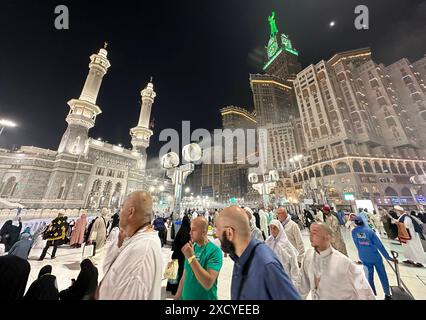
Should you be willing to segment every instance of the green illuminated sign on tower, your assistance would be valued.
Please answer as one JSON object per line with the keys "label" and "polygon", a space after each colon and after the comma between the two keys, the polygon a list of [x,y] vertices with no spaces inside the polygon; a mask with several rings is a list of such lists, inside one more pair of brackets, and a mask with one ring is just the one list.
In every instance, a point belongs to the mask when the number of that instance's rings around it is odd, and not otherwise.
{"label": "green illuminated sign on tower", "polygon": [[270,39],[266,48],[267,49],[268,61],[265,65],[263,69],[265,70],[277,57],[280,53],[284,50],[297,56],[299,55],[297,50],[293,47],[291,42],[287,35],[281,34],[280,42],[278,36],[278,30],[275,18],[275,12],[272,12],[272,15],[268,17],[268,21],[270,25]]}
{"label": "green illuminated sign on tower", "polygon": [[291,42],[288,37],[284,34],[281,35],[281,40],[283,45],[285,48],[285,50],[298,56],[298,54],[297,50],[293,48]]}

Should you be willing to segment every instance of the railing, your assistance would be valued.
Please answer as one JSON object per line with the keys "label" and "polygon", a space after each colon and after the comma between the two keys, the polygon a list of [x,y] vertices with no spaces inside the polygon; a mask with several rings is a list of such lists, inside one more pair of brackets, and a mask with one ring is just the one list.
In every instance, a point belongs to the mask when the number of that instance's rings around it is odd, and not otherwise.
{"label": "railing", "polygon": [[23,209],[18,213],[19,209],[0,209],[0,221],[15,220],[19,216],[23,222],[24,221],[43,219],[52,219],[58,216],[59,211],[69,218],[78,218],[82,213],[86,213],[88,216],[96,214],[99,210],[74,209]]}

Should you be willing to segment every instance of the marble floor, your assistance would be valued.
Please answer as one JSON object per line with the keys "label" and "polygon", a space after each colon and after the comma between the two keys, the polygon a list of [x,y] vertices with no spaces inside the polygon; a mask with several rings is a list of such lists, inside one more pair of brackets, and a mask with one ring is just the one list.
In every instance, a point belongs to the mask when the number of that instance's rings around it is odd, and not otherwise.
{"label": "marble floor", "polygon": [[[40,269],[45,265],[49,264],[53,266],[53,274],[57,277],[58,287],[60,291],[70,286],[72,278],[76,278],[79,272],[79,264],[82,258],[82,248],[78,249],[72,249],[66,246],[58,248],[56,259],[51,260],[48,253],[45,260],[41,262],[37,260],[41,253],[42,249],[33,249],[30,254],[29,261],[31,265],[31,271],[28,283],[28,287],[37,276]],[[405,283],[416,299],[421,299],[426,300],[426,268],[416,268],[400,264],[400,270],[402,279]],[[230,300],[230,289],[233,261],[228,257],[224,259],[224,263],[218,279],[218,291],[219,299],[226,300]],[[357,261],[357,252],[350,235],[349,231],[344,229],[344,236],[350,258]],[[402,246],[396,245],[396,241],[389,241],[387,238],[382,240],[387,249],[397,251],[400,255],[399,261],[405,260],[402,253]],[[390,285],[396,285],[396,278],[393,272],[387,263],[385,263],[386,270],[388,274]],[[170,247],[163,247],[162,252],[165,266],[170,259],[171,253]],[[378,278],[376,273],[376,288],[378,292],[377,299],[383,299],[384,295]],[[104,252],[100,252],[98,259],[99,279],[103,277],[103,271],[101,267]],[[305,229],[302,233],[306,248],[310,248],[309,235]],[[162,299],[169,299],[173,298],[165,291],[166,279],[163,282]]]}

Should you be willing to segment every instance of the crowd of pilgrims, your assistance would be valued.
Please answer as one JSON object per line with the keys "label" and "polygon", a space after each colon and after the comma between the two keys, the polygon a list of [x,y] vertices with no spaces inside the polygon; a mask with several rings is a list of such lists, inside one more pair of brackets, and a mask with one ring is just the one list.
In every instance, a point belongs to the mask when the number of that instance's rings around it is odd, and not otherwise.
{"label": "crowd of pilgrims", "polygon": [[[0,231],[0,300],[107,300],[160,299],[162,281],[168,279],[166,289],[174,299],[191,300],[218,300],[217,287],[218,277],[225,258],[231,258],[234,263],[231,287],[231,300],[285,300],[312,299],[343,299],[374,300],[377,294],[374,282],[374,269],[378,274],[386,299],[393,299],[382,257],[397,264],[396,258],[390,255],[380,239],[387,238],[401,243],[405,259],[404,264],[421,268],[426,262],[425,247],[426,213],[412,211],[408,213],[400,206],[378,212],[361,209],[356,213],[337,211],[328,205],[314,205],[298,213],[289,211],[284,208],[231,206],[223,209],[186,209],[175,217],[167,211],[162,213],[153,212],[152,199],[148,193],[140,191],[129,195],[122,207],[113,214],[107,209],[102,209],[99,215],[89,219],[84,213],[75,221],[71,221],[61,213],[48,224],[43,224],[32,234],[29,226],[22,231],[21,219],[5,221]],[[62,246],[84,249],[78,279],[72,279],[70,288],[59,291],[52,265],[45,265],[39,272],[37,279],[27,288],[31,268],[27,258],[33,248],[43,249],[38,261],[43,261],[52,246],[50,258],[55,259],[57,249]],[[358,253],[358,261],[349,259],[343,234],[349,230]],[[161,246],[172,244],[171,262],[164,266]],[[311,245],[307,249],[302,239],[303,229],[308,229]],[[103,268],[103,278],[99,279],[98,266]]]}

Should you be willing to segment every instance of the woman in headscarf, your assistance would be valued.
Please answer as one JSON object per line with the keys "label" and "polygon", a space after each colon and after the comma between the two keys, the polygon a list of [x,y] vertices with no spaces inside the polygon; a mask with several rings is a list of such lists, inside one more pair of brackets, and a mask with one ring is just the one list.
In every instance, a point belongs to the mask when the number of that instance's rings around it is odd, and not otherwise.
{"label": "woman in headscarf", "polygon": [[51,300],[59,300],[59,294],[57,286],[57,281],[55,276],[51,274],[52,270],[52,265],[47,265],[42,268],[39,273],[37,278],[31,285],[24,297],[24,300],[28,301]]}
{"label": "woman in headscarf", "polygon": [[270,226],[271,236],[268,237],[265,243],[274,251],[283,266],[284,270],[288,275],[295,285],[299,275],[298,258],[298,251],[294,247],[289,241],[282,225],[279,220],[272,220]]}
{"label": "woman in headscarf", "polygon": [[86,230],[87,222],[86,215],[84,212],[80,217],[75,223],[74,229],[72,232],[70,240],[70,246],[73,248],[80,248],[82,244],[84,241],[84,235]]}
{"label": "woman in headscarf", "polygon": [[9,255],[14,255],[19,257],[22,259],[27,260],[34,240],[30,240],[30,234],[26,233],[22,233],[22,239],[15,243],[9,251]]}
{"label": "woman in headscarf", "polygon": [[19,217],[17,221],[14,221],[10,220],[6,221],[0,230],[0,240],[5,246],[5,252],[8,252],[10,249],[20,238],[19,238],[22,227],[21,218]]}
{"label": "woman in headscarf", "polygon": [[0,256],[0,301],[9,300],[21,300],[23,297],[27,283],[30,272],[30,265],[27,260],[24,260],[16,256],[12,255]]}
{"label": "woman in headscarf", "polygon": [[21,237],[25,234],[28,234],[30,238],[31,236],[31,229],[30,227],[26,227],[24,231],[21,233],[20,238],[21,239],[23,238]]}
{"label": "woman in headscarf", "polygon": [[167,285],[166,290],[171,292],[174,296],[176,294],[178,287],[180,281],[183,274],[184,269],[185,257],[181,250],[183,246],[189,242],[191,238],[190,235],[190,223],[191,225],[190,219],[187,214],[182,218],[182,223],[180,228],[176,235],[172,245],[172,249],[173,253],[171,259],[177,259],[179,264],[178,273],[177,279],[172,283],[168,282]]}
{"label": "woman in headscarf", "polygon": [[85,259],[80,263],[81,270],[76,281],[72,280],[72,284],[69,288],[64,290],[59,293],[60,300],[94,300],[95,291],[96,291],[98,283],[98,271],[90,259]]}

